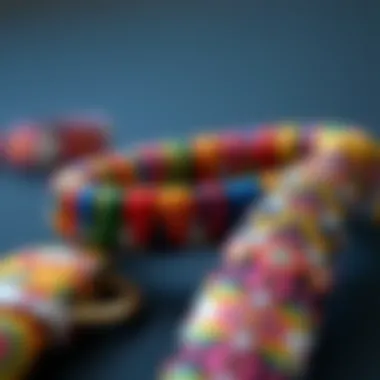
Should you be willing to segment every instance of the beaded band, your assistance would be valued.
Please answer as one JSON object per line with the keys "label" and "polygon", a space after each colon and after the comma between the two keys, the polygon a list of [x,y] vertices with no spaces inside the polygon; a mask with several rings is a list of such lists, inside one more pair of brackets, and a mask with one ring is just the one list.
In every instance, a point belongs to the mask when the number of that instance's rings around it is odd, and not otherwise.
{"label": "beaded band", "polygon": [[284,125],[280,128],[268,127],[238,132],[224,132],[218,135],[202,135],[185,142],[169,142],[139,147],[125,154],[119,153],[105,155],[76,164],[58,173],[53,182],[55,193],[53,223],[56,231],[67,239],[72,239],[109,248],[119,246],[133,250],[163,247],[189,247],[193,245],[213,243],[221,240],[241,216],[246,207],[256,200],[265,192],[267,185],[266,177],[258,176],[259,172],[280,166],[302,156],[310,150],[309,145],[312,140],[313,130],[300,129],[296,126]]}
{"label": "beaded band", "polygon": [[[18,380],[29,374],[37,357],[48,347],[66,342],[69,334],[75,328],[117,323],[129,319],[138,310],[140,300],[139,293],[132,284],[106,271],[104,260],[97,254],[88,250],[59,246],[36,246],[23,249],[8,256],[0,261],[0,379],[9,380]],[[105,290],[112,295],[107,300],[97,299]]]}
{"label": "beaded band", "polygon": [[12,125],[7,133],[3,137],[1,153],[6,163],[13,168],[22,169],[44,170],[51,169],[80,157],[82,157],[101,152],[105,152],[109,144],[109,123],[105,120],[99,118],[81,117],[74,117],[42,122],[25,122]]}
{"label": "beaded band", "polygon": [[[373,146],[370,140],[364,139],[368,152],[359,152],[360,140],[355,142],[341,134],[340,138],[346,143],[323,144],[327,151],[291,168],[279,177],[276,188],[270,192],[264,200],[250,210],[241,226],[222,249],[223,264],[209,278],[201,289],[182,329],[179,351],[167,365],[161,376],[162,380],[204,380],[208,379],[269,380],[289,380],[302,375],[306,371],[323,313],[324,301],[333,283],[333,264],[335,260],[335,253],[345,241],[343,223],[347,213],[358,207],[369,198],[367,192],[374,184],[364,169],[374,167]],[[352,152],[346,150],[353,147]]]}
{"label": "beaded band", "polygon": [[[266,192],[266,198],[248,212],[241,225],[230,237],[222,250],[222,264],[202,287],[183,329],[178,353],[162,374],[163,380],[284,380],[304,372],[323,313],[323,302],[332,284],[334,255],[344,241],[343,222],[348,214],[362,208],[364,201],[369,212],[378,209],[379,190],[378,149],[370,138],[358,130],[347,126],[321,124],[305,130],[296,126],[270,126],[260,130],[226,133],[216,136],[199,137],[185,144],[166,144],[137,150],[125,155],[110,155],[77,164],[58,174],[52,183],[56,193],[54,216],[54,224],[58,232],[67,238],[108,247],[120,245],[120,235],[126,234],[129,248],[147,248],[155,245],[158,236],[170,246],[187,246],[193,243],[192,227],[197,224],[206,236],[204,243],[220,239],[244,214],[247,207]],[[269,177],[261,172],[293,163],[299,162]]]}

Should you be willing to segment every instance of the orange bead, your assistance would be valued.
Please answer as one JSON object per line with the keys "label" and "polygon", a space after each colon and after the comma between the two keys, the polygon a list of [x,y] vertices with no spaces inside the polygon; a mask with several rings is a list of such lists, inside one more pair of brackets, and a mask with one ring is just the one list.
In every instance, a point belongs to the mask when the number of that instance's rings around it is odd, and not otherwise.
{"label": "orange bead", "polygon": [[217,178],[220,174],[220,160],[221,156],[220,147],[220,142],[217,135],[202,135],[194,140],[192,146],[194,154],[196,178],[200,179],[204,179]]}
{"label": "orange bead", "polygon": [[295,124],[288,123],[279,125],[275,138],[278,151],[281,162],[285,163],[289,163],[290,160],[295,158],[300,155],[300,135],[299,126]]}
{"label": "orange bead", "polygon": [[376,151],[376,147],[374,142],[367,134],[362,131],[350,128],[346,130],[342,129],[336,130],[327,130],[329,129],[320,130],[316,135],[316,142],[315,147],[317,153],[341,153],[347,155],[347,157],[355,161],[361,161],[371,159],[373,159]]}
{"label": "orange bead", "polygon": [[173,187],[162,188],[158,195],[158,212],[162,220],[165,227],[165,232],[171,243],[184,245],[187,241],[193,208],[193,200],[191,196],[191,192],[185,187]]}

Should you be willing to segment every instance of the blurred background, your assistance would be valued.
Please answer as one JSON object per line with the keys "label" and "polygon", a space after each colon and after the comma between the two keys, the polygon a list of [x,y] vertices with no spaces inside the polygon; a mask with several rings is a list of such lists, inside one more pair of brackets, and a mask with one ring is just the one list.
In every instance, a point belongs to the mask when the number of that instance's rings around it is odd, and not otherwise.
{"label": "blurred background", "polygon": [[[380,4],[375,0],[192,0],[96,0],[12,1],[0,2],[0,125],[4,126],[15,119],[51,116],[61,113],[86,110],[103,110],[114,118],[114,140],[121,146],[148,139],[183,136],[206,130],[284,118],[336,118],[355,121],[376,133],[380,119],[379,95],[380,81]],[[173,348],[177,326],[198,283],[217,262],[217,250],[211,252],[175,253],[171,256],[153,255],[144,258],[123,260],[124,273],[142,284],[148,303],[144,320],[129,327],[90,334],[72,349],[53,354],[45,360],[38,375],[60,380],[74,379],[153,380],[157,366]],[[379,243],[372,225],[351,225],[352,239],[349,251],[342,254],[338,267],[339,285],[332,297],[326,325],[308,379],[376,380],[380,379],[380,272]],[[46,183],[42,180],[3,173],[0,178],[0,250],[5,252],[24,244],[54,239],[49,227]]]}

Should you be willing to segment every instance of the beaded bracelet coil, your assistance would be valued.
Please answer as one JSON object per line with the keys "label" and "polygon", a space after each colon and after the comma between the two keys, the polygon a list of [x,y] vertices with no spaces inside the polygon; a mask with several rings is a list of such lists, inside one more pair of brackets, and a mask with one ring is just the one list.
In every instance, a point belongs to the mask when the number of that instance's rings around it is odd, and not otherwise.
{"label": "beaded bracelet coil", "polygon": [[307,128],[281,124],[245,131],[199,136],[189,142],[165,143],[142,147],[124,154],[109,154],[83,161],[61,171],[53,178],[54,200],[53,223],[57,232],[66,239],[107,249],[121,246],[129,250],[154,248],[158,246],[183,247],[220,241],[241,219],[241,225],[228,238],[222,249],[222,263],[201,288],[184,326],[177,353],[161,374],[163,380],[283,380],[304,373],[323,312],[323,303],[333,282],[332,263],[344,240],[342,223],[349,214],[365,206],[372,216],[377,216],[379,197],[378,148],[370,137],[351,126],[320,123]]}
{"label": "beaded bracelet coil", "polygon": [[109,130],[109,123],[105,120],[99,118],[81,117],[78,116],[74,117],[62,117],[55,120],[43,122],[24,122],[11,125],[8,131],[3,138],[1,151],[6,164],[15,169],[30,170],[44,170],[53,169],[75,159],[97,153],[104,152],[108,147],[110,141]]}
{"label": "beaded bracelet coil", "polygon": [[[139,295],[135,288],[127,282],[119,279],[110,273],[100,255],[94,252],[80,248],[44,245],[25,248],[11,254],[0,261],[0,380],[19,380],[28,376],[43,351],[52,346],[66,342],[70,332],[74,329],[86,326],[94,326],[126,320],[138,310]],[[107,300],[99,299],[99,295],[105,291],[111,292],[112,296]]]}
{"label": "beaded bracelet coil", "polygon": [[[108,155],[70,167],[56,177],[53,184],[56,191],[55,226],[64,237],[108,247],[123,244],[130,248],[153,248],[161,238],[168,246],[187,246],[195,242],[194,228],[199,227],[204,242],[217,241],[241,218],[246,208],[266,192],[266,198],[248,212],[239,229],[231,237],[222,251],[223,265],[210,276],[202,288],[184,327],[179,352],[167,367],[162,376],[164,380],[228,380],[282,380],[303,373],[322,314],[323,301],[332,283],[333,252],[341,247],[343,232],[342,223],[348,212],[375,195],[377,149],[371,139],[357,129],[321,124],[308,129],[281,125],[241,132],[225,132],[219,135],[198,137],[187,143],[169,143],[141,148],[126,155]],[[298,161],[272,177],[264,176],[259,173],[290,163]]]}
{"label": "beaded bracelet coil", "polygon": [[275,186],[258,205],[249,211],[241,225],[222,250],[222,265],[209,277],[197,296],[183,327],[178,352],[168,363],[161,377],[164,380],[238,380],[289,380],[302,376],[307,368],[323,314],[323,303],[333,284],[333,265],[337,252],[345,241],[343,222],[350,212],[358,208],[372,197],[376,179],[376,148],[371,140],[358,132],[352,131],[331,136],[331,132],[324,132],[315,153],[308,159],[285,170],[280,174]]}
{"label": "beaded bracelet coil", "polygon": [[263,128],[241,132],[224,132],[219,134],[199,136],[187,142],[168,142],[142,146],[126,153],[113,153],[81,162],[58,173],[53,182],[55,193],[53,218],[56,231],[65,238],[102,246],[106,248],[121,246],[132,250],[162,247],[186,247],[220,241],[241,216],[246,207],[262,195],[266,187],[266,179],[255,174],[286,163],[306,153],[311,131],[298,130],[289,125],[278,129],[267,126]]}

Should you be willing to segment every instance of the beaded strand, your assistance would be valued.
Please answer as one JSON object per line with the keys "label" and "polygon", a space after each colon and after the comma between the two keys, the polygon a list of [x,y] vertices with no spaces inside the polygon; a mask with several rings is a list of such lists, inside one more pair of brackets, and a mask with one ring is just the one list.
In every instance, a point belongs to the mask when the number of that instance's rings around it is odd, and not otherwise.
{"label": "beaded strand", "polygon": [[53,216],[54,228],[65,238],[108,248],[122,245],[129,252],[139,249],[145,251],[162,245],[185,248],[196,243],[225,242],[221,250],[221,264],[208,278],[200,289],[183,327],[177,352],[161,374],[161,380],[287,380],[305,372],[323,315],[323,304],[334,282],[333,266],[336,255],[345,242],[344,220],[351,215],[364,210],[371,217],[379,216],[379,150],[375,141],[357,128],[336,124],[320,123],[307,128],[279,124],[249,131],[224,132],[217,136],[201,136],[187,142],[162,144],[141,148],[125,154],[112,154],[81,162],[58,173],[53,182],[55,197]]}

